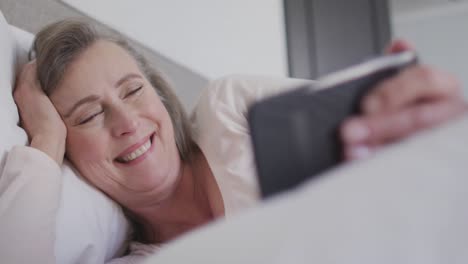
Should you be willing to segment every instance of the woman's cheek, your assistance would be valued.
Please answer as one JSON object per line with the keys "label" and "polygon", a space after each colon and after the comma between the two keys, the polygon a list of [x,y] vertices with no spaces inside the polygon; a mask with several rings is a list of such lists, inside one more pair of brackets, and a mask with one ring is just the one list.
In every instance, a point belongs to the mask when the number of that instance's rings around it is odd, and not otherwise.
{"label": "woman's cheek", "polygon": [[105,150],[107,145],[105,141],[96,134],[95,135],[89,134],[72,133],[67,133],[67,142],[66,151],[69,158],[73,162],[77,160],[83,161],[87,160],[95,162],[101,160],[105,160]]}

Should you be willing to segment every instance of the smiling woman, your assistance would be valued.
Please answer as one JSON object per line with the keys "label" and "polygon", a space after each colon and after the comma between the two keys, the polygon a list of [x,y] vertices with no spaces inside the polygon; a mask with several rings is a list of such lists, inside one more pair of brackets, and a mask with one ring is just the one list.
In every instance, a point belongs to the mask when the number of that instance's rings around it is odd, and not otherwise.
{"label": "smiling woman", "polygon": [[[45,152],[61,164],[65,145],[65,155],[88,181],[123,206],[135,224],[134,240],[149,243],[159,243],[167,241],[192,228],[224,214],[221,194],[206,160],[192,138],[189,122],[181,105],[166,81],[155,71],[148,66],[145,60],[123,41],[101,36],[88,25],[78,21],[66,20],[48,26],[37,35],[34,45],[36,60],[25,67],[20,80],[34,79],[36,67],[38,82],[19,82],[16,94],[32,87],[41,88],[48,97],[53,106],[49,105],[40,113],[33,105],[38,103],[32,98],[27,107],[22,107],[25,99],[18,99],[24,124],[31,137],[31,145]],[[52,128],[53,136],[41,141],[40,145],[34,143],[46,132],[42,129],[31,129],[40,120]],[[66,127],[66,133],[56,133],[64,130],[53,127]]]}

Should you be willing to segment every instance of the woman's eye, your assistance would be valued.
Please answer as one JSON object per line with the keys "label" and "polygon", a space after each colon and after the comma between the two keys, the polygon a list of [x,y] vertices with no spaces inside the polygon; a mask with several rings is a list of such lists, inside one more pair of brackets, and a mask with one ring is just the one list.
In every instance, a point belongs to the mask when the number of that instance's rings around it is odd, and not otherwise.
{"label": "woman's eye", "polygon": [[98,115],[102,113],[103,113],[103,109],[102,111],[95,113],[87,117],[79,122],[79,125],[82,125],[91,121]]}
{"label": "woman's eye", "polygon": [[139,87],[132,90],[125,95],[125,99],[126,98],[133,95],[138,93],[143,87],[144,86],[139,86]]}

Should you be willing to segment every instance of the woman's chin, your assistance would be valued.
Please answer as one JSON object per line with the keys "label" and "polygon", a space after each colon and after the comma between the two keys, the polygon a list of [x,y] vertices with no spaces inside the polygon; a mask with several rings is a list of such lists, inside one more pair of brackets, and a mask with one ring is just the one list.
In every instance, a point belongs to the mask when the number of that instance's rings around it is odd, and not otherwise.
{"label": "woman's chin", "polygon": [[140,170],[131,174],[127,174],[126,179],[125,186],[132,191],[139,192],[143,194],[163,192],[174,189],[177,182],[178,175],[173,175],[170,173],[164,173],[160,171],[156,168],[145,170],[145,171]]}

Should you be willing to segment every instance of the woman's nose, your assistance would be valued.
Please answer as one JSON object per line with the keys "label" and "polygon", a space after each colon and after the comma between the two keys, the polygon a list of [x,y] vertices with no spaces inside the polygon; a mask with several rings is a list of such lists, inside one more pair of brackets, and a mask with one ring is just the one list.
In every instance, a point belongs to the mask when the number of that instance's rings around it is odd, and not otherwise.
{"label": "woman's nose", "polygon": [[112,133],[114,137],[119,137],[133,135],[137,130],[139,126],[139,122],[138,115],[133,111],[129,109],[119,109],[114,111],[112,119]]}

